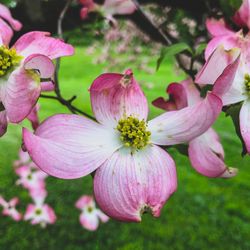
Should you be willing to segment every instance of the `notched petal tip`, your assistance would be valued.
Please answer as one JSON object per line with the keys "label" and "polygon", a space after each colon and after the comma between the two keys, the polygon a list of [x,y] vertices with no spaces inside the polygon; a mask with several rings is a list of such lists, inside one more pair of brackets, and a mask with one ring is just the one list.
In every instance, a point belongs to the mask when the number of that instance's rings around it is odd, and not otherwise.
{"label": "notched petal tip", "polygon": [[234,177],[238,174],[239,170],[236,168],[228,167],[225,172],[221,175],[218,177],[223,178],[230,178]]}

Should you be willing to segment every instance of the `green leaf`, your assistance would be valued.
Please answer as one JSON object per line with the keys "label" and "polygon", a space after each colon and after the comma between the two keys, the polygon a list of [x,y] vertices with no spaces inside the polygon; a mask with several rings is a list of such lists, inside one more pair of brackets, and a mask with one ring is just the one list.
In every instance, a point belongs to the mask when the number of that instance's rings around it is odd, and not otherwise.
{"label": "green leaf", "polygon": [[200,43],[195,50],[195,56],[201,55],[207,46],[207,43]]}
{"label": "green leaf", "polygon": [[237,135],[240,139],[242,144],[242,156],[245,156],[247,153],[246,147],[243,139],[241,135],[240,128],[239,118],[240,110],[242,106],[242,102],[240,103],[236,104],[229,106],[231,107],[225,108],[224,109],[226,116],[230,116],[234,124],[235,130]]}
{"label": "green leaf", "polygon": [[176,55],[186,50],[192,53],[191,48],[185,43],[177,43],[170,46],[162,48],[160,56],[158,60],[157,61],[157,65],[156,69],[157,71],[160,67],[160,66],[166,57],[171,57]]}

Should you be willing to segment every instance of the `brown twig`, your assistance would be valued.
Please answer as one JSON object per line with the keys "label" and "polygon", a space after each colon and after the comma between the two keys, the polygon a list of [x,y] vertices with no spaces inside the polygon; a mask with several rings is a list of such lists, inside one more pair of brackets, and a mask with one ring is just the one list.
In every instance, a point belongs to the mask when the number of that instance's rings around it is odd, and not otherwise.
{"label": "brown twig", "polygon": [[[55,88],[54,93],[55,91],[56,96],[53,96],[41,94],[40,97],[45,98],[56,100],[66,107],[68,108],[68,110],[74,114],[81,114],[91,119],[95,120],[95,118],[74,106],[72,103],[72,102],[78,97],[74,96],[67,100],[62,96],[60,88],[59,79],[60,62],[60,58],[59,58],[57,59],[56,60],[56,66],[54,78],[54,82]],[[63,32],[62,25],[65,15],[73,0],[67,0],[66,4],[61,12],[58,20],[57,29],[58,37],[61,39],[63,39]]]}

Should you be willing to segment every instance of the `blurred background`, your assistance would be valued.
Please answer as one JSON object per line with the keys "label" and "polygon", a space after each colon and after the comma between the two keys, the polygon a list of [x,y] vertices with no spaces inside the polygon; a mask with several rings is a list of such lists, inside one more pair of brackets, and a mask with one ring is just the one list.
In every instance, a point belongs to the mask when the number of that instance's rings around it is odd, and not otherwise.
{"label": "blurred background", "polygon": [[[250,160],[248,156],[241,158],[241,143],[235,133],[231,119],[222,114],[214,126],[221,138],[225,150],[227,166],[239,167],[239,174],[233,179],[211,179],[201,176],[193,170],[187,157],[181,154],[174,148],[168,149],[176,162],[178,174],[178,189],[165,206],[160,217],[156,219],[147,214],[143,216],[142,224],[124,223],[113,220],[101,225],[96,232],[90,232],[81,227],[79,220],[79,213],[74,204],[82,194],[92,194],[92,177],[86,177],[75,180],[61,180],[51,177],[47,179],[48,196],[46,202],[53,207],[57,216],[57,222],[45,228],[30,225],[28,221],[15,222],[6,217],[0,217],[0,249],[63,249],[67,250],[90,249],[120,250],[207,249],[235,250],[250,249]],[[76,95],[75,105],[91,115],[91,110],[88,89],[95,78],[103,72],[121,72],[128,68],[132,68],[136,78],[141,85],[150,103],[159,96],[166,96],[165,90],[168,84],[185,79],[185,74],[176,64],[174,53],[168,53],[160,65],[160,69],[156,70],[157,62],[168,40],[183,42],[194,50],[200,49],[196,59],[197,69],[204,59],[200,44],[206,44],[209,38],[204,23],[208,16],[218,17],[224,12],[230,24],[230,17],[241,4],[241,0],[153,0],[139,0],[142,9],[130,15],[114,16],[115,22],[109,21],[98,13],[90,13],[83,21],[80,17],[81,6],[76,0],[66,13],[63,23],[64,39],[76,47],[76,52],[74,56],[62,59],[59,76],[62,93],[66,99]],[[13,42],[26,31],[37,30],[48,31],[57,37],[57,20],[67,1],[59,0],[36,0],[4,1],[0,2],[9,6],[14,17],[23,23],[23,29],[15,34]],[[26,121],[19,125],[11,125],[6,135],[0,139],[0,194],[9,199],[17,195],[20,199],[19,211],[24,212],[30,198],[26,190],[16,185],[17,177],[13,169],[13,163],[18,157],[18,152],[21,146],[21,132],[22,126],[30,127]],[[55,113],[70,113],[67,109],[55,101],[40,98],[39,103],[41,107],[39,115],[41,121]],[[150,105],[150,119],[163,112]],[[189,59],[182,57],[183,65]],[[162,32],[167,35],[167,40],[162,36]],[[102,5],[102,0],[96,2]]]}

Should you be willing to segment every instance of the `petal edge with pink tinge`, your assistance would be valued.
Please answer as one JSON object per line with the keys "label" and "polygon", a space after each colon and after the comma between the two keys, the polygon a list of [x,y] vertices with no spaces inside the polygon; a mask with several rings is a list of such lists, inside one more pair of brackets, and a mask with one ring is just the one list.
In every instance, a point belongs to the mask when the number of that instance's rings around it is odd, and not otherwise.
{"label": "petal edge with pink tinge", "polygon": [[26,129],[23,130],[23,137],[25,146],[32,159],[38,167],[48,174],[59,178],[68,179],[73,179],[82,177],[96,170],[107,158],[111,156],[113,152],[119,148],[121,143],[117,135],[114,130],[108,130],[102,126],[84,117],[76,115],[67,115],[59,114],[49,118],[40,125],[34,135]]}
{"label": "petal edge with pink tinge", "polygon": [[123,74],[109,73],[103,74],[96,79],[94,81],[90,88],[91,102],[93,111],[98,121],[103,124],[117,124],[117,121],[125,115],[127,116],[132,115],[140,119],[147,120],[148,110],[148,106],[146,98],[139,85],[136,81],[131,70],[127,70],[123,76]]}
{"label": "petal edge with pink tinge", "polygon": [[50,37],[50,33],[46,32],[41,32],[36,31],[32,32],[29,32],[20,37],[14,45],[13,48],[15,48],[18,54],[23,55],[21,56],[27,57],[33,54],[42,54],[50,58],[51,59],[55,59],[59,57],[65,56],[69,56],[74,54],[74,49],[72,45],[66,43],[60,39],[56,38]]}
{"label": "petal edge with pink tinge", "polygon": [[187,107],[180,110],[167,112],[159,116],[148,122],[148,127],[151,132],[151,142],[158,145],[172,145],[184,143],[194,139],[202,134],[213,124],[220,113],[222,109],[222,103],[220,99],[215,95],[211,93],[208,93],[205,99],[190,107]]}
{"label": "petal edge with pink tinge", "polygon": [[33,77],[35,73],[31,73],[27,71],[22,67],[20,67],[13,71],[8,79],[8,81],[3,83],[0,87],[0,97],[6,110],[7,116],[10,122],[17,123],[22,121],[30,113],[32,109],[35,105],[39,97],[41,90],[39,77]]}
{"label": "petal edge with pink tinge", "polygon": [[196,83],[204,85],[206,84],[213,85],[218,78],[222,73],[227,66],[231,64],[239,57],[240,53],[240,49],[236,49],[236,48],[229,51],[226,51],[223,46],[219,46],[210,56],[198,74],[196,75],[195,82]]}
{"label": "petal edge with pink tinge", "polygon": [[245,100],[243,104],[240,111],[240,118],[239,116],[240,122],[240,130],[248,153],[250,154],[250,102],[249,100]]}
{"label": "petal edge with pink tinge", "polygon": [[188,154],[189,152],[189,157],[192,167],[199,173],[203,175],[211,178],[220,177],[225,178],[229,178],[233,177],[237,174],[237,170],[232,168],[227,167],[224,162],[224,151],[222,145],[220,144],[219,137],[214,130],[211,128],[202,135],[196,138],[189,143]]}
{"label": "petal edge with pink tinge", "polygon": [[94,190],[96,201],[103,211],[109,216],[116,219],[124,221],[130,221],[137,222],[141,221],[141,216],[143,212],[150,210],[155,217],[160,216],[161,209],[170,196],[176,191],[177,183],[176,171],[174,162],[167,152],[159,147],[154,145],[133,154],[127,149],[122,149],[115,152],[96,172],[94,179]]}

